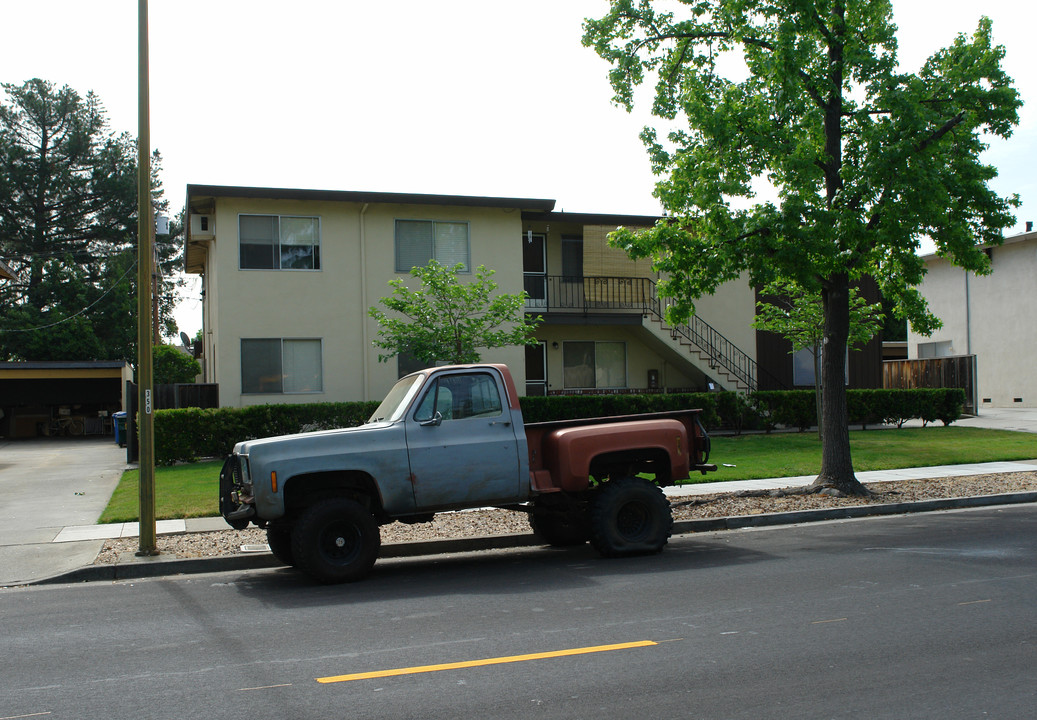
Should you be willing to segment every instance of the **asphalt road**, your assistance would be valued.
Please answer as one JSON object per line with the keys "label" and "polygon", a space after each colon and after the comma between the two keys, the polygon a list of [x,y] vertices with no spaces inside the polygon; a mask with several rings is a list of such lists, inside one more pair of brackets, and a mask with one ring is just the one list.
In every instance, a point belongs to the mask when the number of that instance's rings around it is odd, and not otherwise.
{"label": "asphalt road", "polygon": [[1037,507],[1023,506],[827,523],[676,538],[661,556],[604,561],[587,548],[557,551],[530,549],[379,562],[371,579],[355,585],[320,588],[287,569],[126,582],[18,588],[0,591],[0,718],[637,718],[1024,718],[1037,706]]}

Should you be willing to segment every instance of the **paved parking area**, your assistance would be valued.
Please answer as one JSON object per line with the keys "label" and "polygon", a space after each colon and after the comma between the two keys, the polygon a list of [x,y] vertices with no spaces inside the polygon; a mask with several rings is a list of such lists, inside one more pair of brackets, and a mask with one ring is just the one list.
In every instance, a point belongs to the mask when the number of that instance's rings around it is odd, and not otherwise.
{"label": "paved parking area", "polygon": [[67,525],[89,525],[97,522],[127,466],[124,449],[117,446],[110,437],[79,437],[75,438],[45,438],[21,440],[0,440],[0,547],[0,584],[9,584],[36,579],[91,563],[100,549],[101,540],[57,544],[53,542]]}

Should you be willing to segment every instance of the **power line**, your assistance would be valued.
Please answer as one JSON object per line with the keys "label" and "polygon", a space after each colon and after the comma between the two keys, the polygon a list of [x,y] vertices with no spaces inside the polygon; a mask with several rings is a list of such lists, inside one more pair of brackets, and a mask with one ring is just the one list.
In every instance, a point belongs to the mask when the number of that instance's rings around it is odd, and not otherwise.
{"label": "power line", "polygon": [[78,312],[68,317],[56,322],[47,325],[30,328],[12,329],[0,329],[0,332],[7,333],[16,333],[33,332],[57,326],[70,321],[85,313],[111,293],[128,274],[136,268],[136,261],[134,261],[120,277],[115,281],[113,285],[92,303]]}

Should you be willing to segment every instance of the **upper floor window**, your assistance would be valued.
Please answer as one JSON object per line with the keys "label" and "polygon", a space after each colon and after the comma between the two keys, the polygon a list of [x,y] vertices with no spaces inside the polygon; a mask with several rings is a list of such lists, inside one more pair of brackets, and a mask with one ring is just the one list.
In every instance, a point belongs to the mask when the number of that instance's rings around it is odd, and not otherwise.
{"label": "upper floor window", "polygon": [[243,269],[320,270],[320,219],[316,217],[242,214],[239,218],[239,267]]}
{"label": "upper floor window", "polygon": [[396,220],[395,229],[395,272],[407,273],[414,267],[424,267],[432,259],[449,268],[461,263],[465,272],[470,270],[469,251],[469,226],[467,222],[455,222],[408,220]]}

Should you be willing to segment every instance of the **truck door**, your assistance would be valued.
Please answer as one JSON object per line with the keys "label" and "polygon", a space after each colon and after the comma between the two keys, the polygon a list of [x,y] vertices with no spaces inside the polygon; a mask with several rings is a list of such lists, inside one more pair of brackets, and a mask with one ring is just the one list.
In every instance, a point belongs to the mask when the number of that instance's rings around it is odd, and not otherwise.
{"label": "truck door", "polygon": [[410,466],[416,504],[418,509],[513,501],[520,496],[518,447],[510,409],[503,401],[500,384],[493,373],[483,371],[463,371],[439,375],[426,388],[406,422]]}

